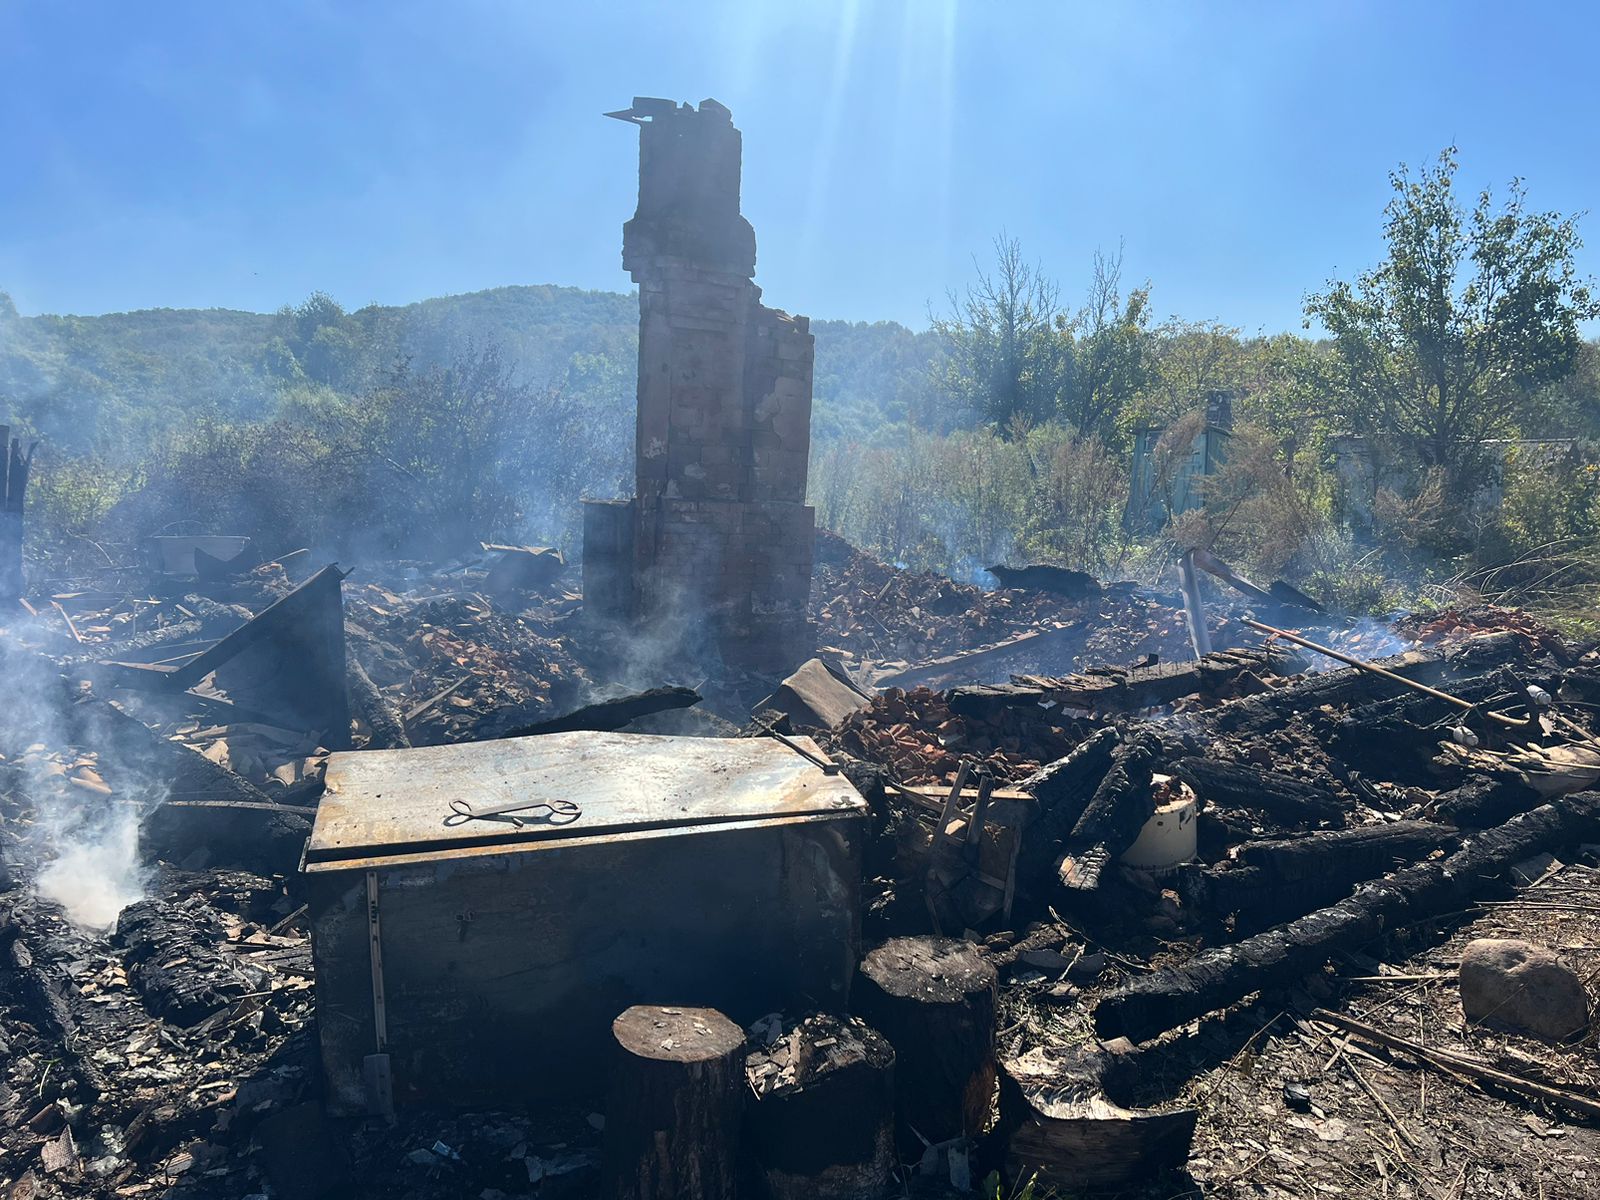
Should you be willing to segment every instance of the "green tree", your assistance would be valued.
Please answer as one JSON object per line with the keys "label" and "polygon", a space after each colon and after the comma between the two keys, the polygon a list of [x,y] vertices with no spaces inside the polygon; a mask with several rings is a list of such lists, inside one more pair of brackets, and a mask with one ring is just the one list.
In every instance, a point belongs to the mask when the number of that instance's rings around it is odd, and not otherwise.
{"label": "green tree", "polygon": [[1356,430],[1395,446],[1423,467],[1438,471],[1455,499],[1476,489],[1490,460],[1483,440],[1517,433],[1519,414],[1537,390],[1569,374],[1580,350],[1579,325],[1600,311],[1573,262],[1580,241],[1573,217],[1528,211],[1522,181],[1513,180],[1505,203],[1497,208],[1486,189],[1468,213],[1455,197],[1456,149],[1451,146],[1415,178],[1404,167],[1390,176],[1394,194],[1385,210],[1386,259],[1351,283],[1335,280],[1306,300],[1307,322],[1318,321],[1331,335]]}
{"label": "green tree", "polygon": [[1150,286],[1134,288],[1124,297],[1121,290],[1122,253],[1120,249],[1113,258],[1096,251],[1087,301],[1062,331],[1071,346],[1072,377],[1061,399],[1061,418],[1079,438],[1094,434],[1107,438],[1113,436],[1124,408],[1149,386],[1152,376],[1151,332],[1148,327]]}
{"label": "green tree", "polygon": [[356,377],[363,358],[364,335],[356,321],[331,297],[319,290],[299,305],[280,309],[275,317],[276,328],[267,348],[267,366],[273,374],[292,382],[307,381],[332,387],[345,388],[359,381]]}
{"label": "green tree", "polygon": [[1235,408],[1235,418],[1267,434],[1278,445],[1285,478],[1295,484],[1303,462],[1324,452],[1330,429],[1330,413],[1324,398],[1338,390],[1327,382],[1330,356],[1325,346],[1286,332],[1278,335],[1253,339],[1246,344],[1240,403]]}
{"label": "green tree", "polygon": [[1001,236],[995,240],[996,263],[992,273],[978,269],[976,281],[961,295],[950,295],[951,314],[931,321],[946,348],[946,356],[933,366],[935,380],[954,400],[1005,435],[1052,418],[1071,366],[1066,344],[1059,335],[1059,293],[1055,284],[1024,258],[1018,240]]}
{"label": "green tree", "polygon": [[1156,329],[1152,344],[1148,387],[1131,413],[1137,420],[1164,427],[1205,406],[1207,396],[1214,391],[1237,389],[1245,380],[1246,352],[1238,329],[1215,320],[1186,320],[1173,316]]}
{"label": "green tree", "polygon": [[1535,394],[1527,405],[1523,418],[1525,430],[1543,429],[1566,435],[1592,439],[1600,437],[1600,342],[1590,340],[1582,343],[1569,374]]}

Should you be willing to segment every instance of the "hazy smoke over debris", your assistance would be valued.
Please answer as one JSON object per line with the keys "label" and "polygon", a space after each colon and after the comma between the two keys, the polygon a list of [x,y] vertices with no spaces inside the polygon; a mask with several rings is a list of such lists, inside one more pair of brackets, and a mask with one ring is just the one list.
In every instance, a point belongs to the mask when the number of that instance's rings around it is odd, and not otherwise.
{"label": "hazy smoke over debris", "polygon": [[72,923],[92,929],[110,929],[123,908],[144,896],[145,873],[138,860],[139,814],[129,806],[88,817],[59,813],[41,824],[46,851],[53,851],[56,857],[41,869],[34,883],[38,894],[61,905]]}
{"label": "hazy smoke over debris", "polygon": [[3,757],[13,835],[4,848],[40,897],[60,905],[73,924],[100,931],[112,926],[122,908],[142,897],[147,874],[139,858],[139,831],[143,817],[166,797],[167,787],[160,774],[109,727],[107,712],[87,703],[45,659],[17,644],[26,640],[26,630],[12,628],[13,637],[0,638],[0,670],[7,682],[8,698],[0,717],[0,753]]}

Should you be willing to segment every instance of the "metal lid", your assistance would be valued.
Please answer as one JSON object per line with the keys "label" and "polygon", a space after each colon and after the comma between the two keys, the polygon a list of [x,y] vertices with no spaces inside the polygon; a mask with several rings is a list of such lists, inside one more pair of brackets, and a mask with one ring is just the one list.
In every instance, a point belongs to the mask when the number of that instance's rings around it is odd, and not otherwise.
{"label": "metal lid", "polygon": [[[720,739],[589,732],[576,732],[411,749],[336,753],[327,761],[326,786],[306,852],[306,872],[347,869],[367,860],[556,842],[567,845],[600,836],[688,832],[715,825],[865,813],[866,803],[842,775],[830,775],[789,748],[768,738]],[[566,824],[544,820],[535,812],[517,812],[521,826],[506,819],[452,819],[451,801],[460,800],[479,811],[514,802],[565,801],[578,805],[580,816]],[[808,739],[794,739],[815,753],[821,753]]]}

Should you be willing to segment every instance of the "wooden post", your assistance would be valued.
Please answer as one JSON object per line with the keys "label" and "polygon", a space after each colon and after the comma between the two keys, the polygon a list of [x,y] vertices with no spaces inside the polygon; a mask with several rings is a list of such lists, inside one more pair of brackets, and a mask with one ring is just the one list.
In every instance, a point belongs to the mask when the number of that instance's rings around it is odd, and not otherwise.
{"label": "wooden post", "polygon": [[612,1072],[602,1162],[602,1195],[617,1200],[729,1200],[735,1196],[742,1097],[744,1031],[713,1009],[637,1006],[624,1011],[613,1023],[613,1033],[619,1048]]}
{"label": "wooden post", "polygon": [[892,939],[868,954],[860,966],[853,1006],[856,1012],[886,1037],[896,1053],[897,1113],[902,1139],[920,1147],[919,1137],[933,1143],[983,1132],[990,1119],[996,1076],[994,1045],[997,983],[995,971],[971,943],[955,939],[927,936]]}
{"label": "wooden post", "polygon": [[757,1102],[747,1111],[747,1132],[772,1200],[879,1200],[887,1193],[894,1164],[894,1052],[887,1040],[859,1019],[814,1014],[768,1047],[752,1052],[746,1062],[746,1077]]}
{"label": "wooden post", "polygon": [[11,439],[9,426],[0,426],[0,599],[13,600],[22,596],[25,588],[23,568],[24,500],[36,442],[24,455],[20,439]]}

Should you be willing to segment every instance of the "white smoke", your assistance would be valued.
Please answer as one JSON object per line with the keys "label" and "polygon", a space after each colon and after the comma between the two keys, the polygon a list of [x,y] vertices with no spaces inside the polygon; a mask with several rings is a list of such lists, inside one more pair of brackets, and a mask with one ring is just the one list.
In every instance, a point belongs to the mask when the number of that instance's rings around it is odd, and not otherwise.
{"label": "white smoke", "polygon": [[[1416,643],[1397,634],[1391,625],[1363,616],[1345,628],[1330,629],[1324,638],[1318,638],[1315,630],[1308,631],[1307,636],[1343,653],[1369,662],[1401,653],[1414,647]],[[1344,663],[1313,651],[1304,651],[1305,656],[1310,660],[1309,673],[1320,673],[1342,668]]]}
{"label": "white smoke", "polygon": [[102,931],[113,926],[122,908],[142,897],[149,876],[138,854],[141,819],[166,797],[168,788],[161,771],[138,741],[125,736],[120,716],[88,703],[47,658],[29,647],[36,631],[17,623],[0,630],[0,674],[6,679],[7,699],[0,711],[0,755],[9,770],[7,823],[20,838],[8,848],[23,882],[42,898],[60,905],[68,919],[85,930]]}
{"label": "white smoke", "polygon": [[40,896],[59,904],[72,924],[98,931],[111,929],[123,908],[143,898],[148,874],[139,861],[139,818],[126,808],[110,818],[90,824],[70,822],[49,838],[47,847],[56,856],[40,868],[33,885]]}

